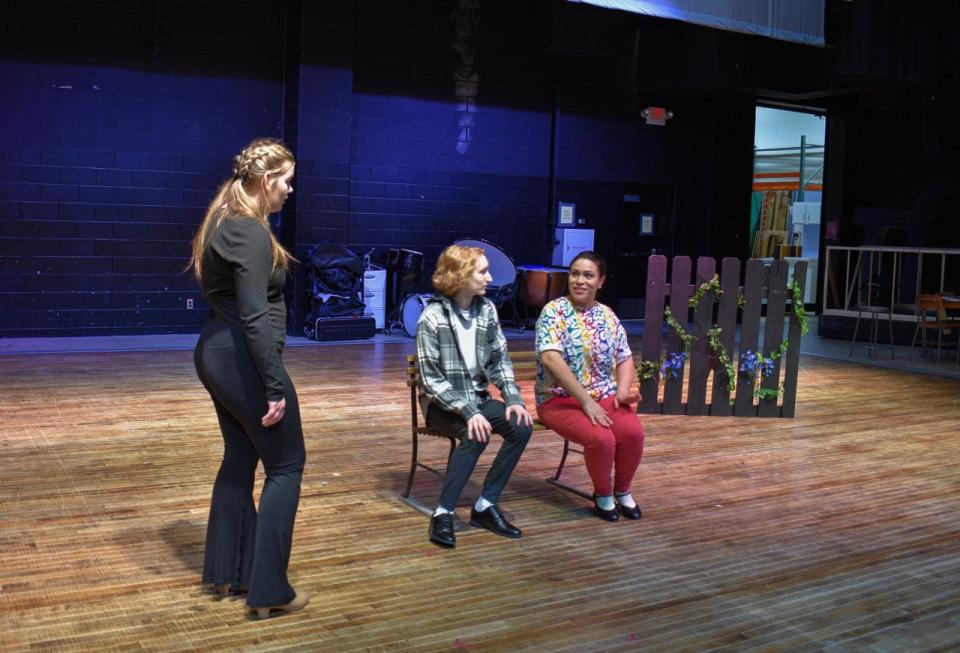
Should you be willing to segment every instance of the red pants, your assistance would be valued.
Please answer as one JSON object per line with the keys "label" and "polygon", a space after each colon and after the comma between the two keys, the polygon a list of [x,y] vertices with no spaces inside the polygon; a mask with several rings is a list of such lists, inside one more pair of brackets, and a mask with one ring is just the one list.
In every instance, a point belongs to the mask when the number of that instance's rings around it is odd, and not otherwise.
{"label": "red pants", "polygon": [[[623,493],[630,491],[633,478],[641,460],[643,450],[644,430],[632,406],[621,406],[617,409],[613,408],[613,395],[597,402],[614,421],[610,428],[592,424],[577,400],[571,397],[557,397],[549,400],[537,407],[538,417],[543,424],[564,438],[582,445],[588,473],[591,477],[596,495],[609,496],[612,492]],[[615,483],[611,486],[611,471],[615,468]]]}

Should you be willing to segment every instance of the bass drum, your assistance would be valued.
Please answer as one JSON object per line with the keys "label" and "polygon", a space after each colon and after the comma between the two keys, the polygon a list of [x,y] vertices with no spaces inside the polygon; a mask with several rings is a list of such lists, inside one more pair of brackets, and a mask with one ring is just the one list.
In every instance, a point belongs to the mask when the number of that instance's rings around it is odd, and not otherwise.
{"label": "bass drum", "polygon": [[466,239],[456,241],[452,244],[467,247],[478,247],[484,250],[489,264],[489,271],[492,281],[486,292],[486,297],[498,306],[512,300],[515,294],[517,274],[517,269],[511,257],[494,245],[483,240]]}
{"label": "bass drum", "polygon": [[422,294],[409,294],[402,301],[400,314],[403,331],[410,338],[416,337],[417,326],[420,316],[427,305],[427,301],[434,295],[427,293]]}
{"label": "bass drum", "polygon": [[529,265],[519,266],[518,295],[526,311],[526,315],[535,318],[547,303],[563,295],[567,287],[568,269],[560,268]]}

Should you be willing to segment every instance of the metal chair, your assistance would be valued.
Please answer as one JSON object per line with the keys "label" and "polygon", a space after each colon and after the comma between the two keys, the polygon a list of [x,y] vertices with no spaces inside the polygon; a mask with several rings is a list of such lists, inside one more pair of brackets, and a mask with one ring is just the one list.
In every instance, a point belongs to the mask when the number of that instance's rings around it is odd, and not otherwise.
{"label": "metal chair", "polygon": [[[852,356],[855,348],[860,322],[864,315],[868,313],[868,337],[864,345],[871,356],[879,345],[878,341],[879,323],[882,314],[886,317],[888,323],[889,343],[891,358],[895,359],[893,332],[892,301],[888,305],[884,305],[880,283],[875,282],[867,282],[858,295],[858,312],[850,347],[849,356]],[[866,295],[866,302],[860,301],[860,296],[864,291]]]}
{"label": "metal chair", "polygon": [[936,295],[922,294],[917,296],[916,303],[916,315],[917,323],[911,344],[907,360],[912,360],[912,353],[918,334],[922,334],[921,345],[921,358],[927,349],[927,332],[932,330],[937,332],[937,354],[936,361],[939,363],[944,333],[949,335],[952,329],[957,335],[956,341],[957,353],[957,362],[960,363],[960,320],[948,320],[942,296]]}

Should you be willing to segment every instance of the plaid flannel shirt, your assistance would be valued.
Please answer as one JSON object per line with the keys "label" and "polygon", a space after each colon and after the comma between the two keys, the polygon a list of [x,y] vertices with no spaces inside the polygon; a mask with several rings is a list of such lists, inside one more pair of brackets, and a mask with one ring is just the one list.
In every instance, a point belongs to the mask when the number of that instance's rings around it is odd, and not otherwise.
{"label": "plaid flannel shirt", "polygon": [[[419,395],[422,410],[425,416],[430,402],[435,402],[441,409],[459,414],[466,420],[479,413],[478,402],[490,396],[485,390],[479,395],[464,361],[451,317],[455,308],[452,298],[437,295],[430,299],[418,323],[416,335],[418,362],[420,372]],[[476,335],[476,358],[480,373],[479,385],[483,387],[492,382],[500,391],[506,405],[523,405],[504,337],[498,320],[496,306],[486,298],[476,297],[473,302],[478,311],[475,319]]]}

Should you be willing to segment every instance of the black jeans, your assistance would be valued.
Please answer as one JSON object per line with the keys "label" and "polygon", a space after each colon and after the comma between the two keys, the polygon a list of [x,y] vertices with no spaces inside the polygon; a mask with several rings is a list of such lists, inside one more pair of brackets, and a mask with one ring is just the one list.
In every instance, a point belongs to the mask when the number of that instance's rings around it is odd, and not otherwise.
{"label": "black jeans", "polygon": [[[509,421],[505,418],[505,405],[500,400],[486,399],[479,404],[480,411],[490,423],[494,432],[500,435],[504,441],[484,481],[482,496],[492,503],[497,503],[532,434],[531,427],[520,423],[515,417]],[[442,487],[439,505],[448,510],[454,510],[462,491],[487,443],[468,439],[466,421],[458,414],[446,411],[431,403],[426,416],[427,425],[446,435],[457,437],[460,441],[452,456]]]}
{"label": "black jeans", "polygon": [[[224,456],[214,485],[208,522],[203,571],[203,582],[248,587],[247,603],[251,608],[287,604],[296,594],[286,578],[305,457],[304,441],[296,392],[291,381],[284,371],[285,414],[280,423],[268,428],[261,426],[260,419],[267,410],[264,388],[240,331],[215,318],[205,324],[194,355],[198,375],[213,399],[224,442]],[[259,460],[263,462],[266,478],[260,498],[259,516],[253,502],[254,475]]]}

